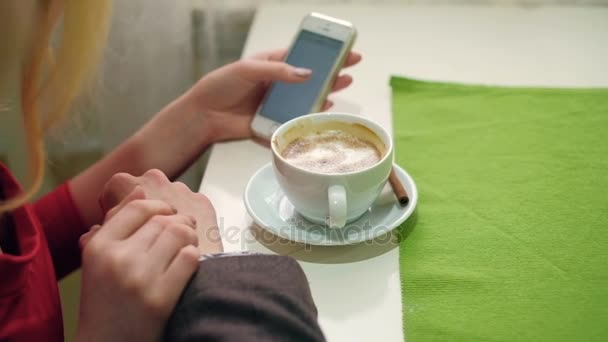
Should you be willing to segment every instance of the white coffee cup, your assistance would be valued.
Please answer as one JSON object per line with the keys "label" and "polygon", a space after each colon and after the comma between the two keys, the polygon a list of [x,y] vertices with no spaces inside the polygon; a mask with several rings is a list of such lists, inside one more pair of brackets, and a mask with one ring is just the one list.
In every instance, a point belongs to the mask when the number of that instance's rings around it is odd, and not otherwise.
{"label": "white coffee cup", "polygon": [[[320,224],[326,224],[332,228],[341,228],[363,215],[377,198],[386,183],[393,165],[394,156],[392,139],[388,132],[375,122],[361,116],[347,113],[327,112],[306,115],[293,119],[282,125],[273,133],[271,140],[271,147],[273,154],[273,168],[277,179],[283,191],[297,212],[309,221]],[[380,153],[380,160],[374,164],[355,171],[344,173],[325,173],[307,170],[291,164],[282,155],[283,150],[294,140],[314,131],[337,128],[366,140],[373,141]]]}

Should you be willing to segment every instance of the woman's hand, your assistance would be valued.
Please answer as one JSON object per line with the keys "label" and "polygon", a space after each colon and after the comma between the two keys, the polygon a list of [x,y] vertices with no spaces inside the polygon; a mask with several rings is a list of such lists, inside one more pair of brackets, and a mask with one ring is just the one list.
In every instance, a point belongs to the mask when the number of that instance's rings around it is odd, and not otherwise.
{"label": "woman's hand", "polygon": [[207,197],[199,193],[194,193],[184,184],[180,182],[171,182],[160,170],[150,170],[138,177],[123,173],[116,174],[106,183],[99,200],[102,209],[106,214],[106,220],[121,208],[116,205],[123,200],[137,185],[144,192],[146,199],[162,200],[176,208],[179,214],[193,217],[199,238],[199,250],[203,253],[215,253],[224,251],[216,217],[215,209]]}
{"label": "woman's hand", "polygon": [[[304,82],[310,77],[310,70],[297,68],[282,62],[286,53],[285,48],[275,51],[259,54],[227,65],[207,74],[185,94],[184,100],[190,102],[206,117],[204,134],[213,142],[247,138],[251,137],[250,123],[253,115],[257,109],[268,87],[272,81],[280,81],[293,83]],[[335,79],[332,91],[337,91],[345,88],[352,83],[352,78],[348,75],[341,75]],[[345,61],[345,67],[357,64],[361,59],[361,55],[351,52]],[[324,109],[331,107],[332,103],[326,100]]]}
{"label": "woman's hand", "polygon": [[199,255],[194,221],[190,216],[178,214],[176,209],[165,201],[144,199],[146,195],[141,187],[136,186],[108,216],[103,225],[95,227],[81,238],[82,254],[82,278],[80,316],[77,334],[77,341],[155,341],[160,338],[165,324],[185,286],[197,268]]}

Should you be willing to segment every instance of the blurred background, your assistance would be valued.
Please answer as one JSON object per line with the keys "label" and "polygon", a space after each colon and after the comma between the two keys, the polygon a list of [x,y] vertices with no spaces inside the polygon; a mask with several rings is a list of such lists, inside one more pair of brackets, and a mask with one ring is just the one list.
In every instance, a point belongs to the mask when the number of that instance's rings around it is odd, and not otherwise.
{"label": "blurred background", "polygon": [[[442,5],[517,6],[531,7],[560,5],[573,6],[608,6],[608,0],[324,0],[177,0],[115,0],[110,37],[98,78],[74,110],[77,114],[48,140],[49,168],[41,194],[45,193],[95,161],[131,134],[162,107],[181,94],[206,72],[239,58],[257,7],[265,3],[372,3],[378,6],[385,4]],[[16,112],[0,116],[0,161],[9,165],[16,175],[24,175],[26,166],[23,159],[22,134],[13,128],[20,125]],[[74,333],[78,308],[79,276],[78,271],[61,282],[66,340],[71,341]],[[197,190],[204,171],[206,154],[180,178],[193,190]]]}

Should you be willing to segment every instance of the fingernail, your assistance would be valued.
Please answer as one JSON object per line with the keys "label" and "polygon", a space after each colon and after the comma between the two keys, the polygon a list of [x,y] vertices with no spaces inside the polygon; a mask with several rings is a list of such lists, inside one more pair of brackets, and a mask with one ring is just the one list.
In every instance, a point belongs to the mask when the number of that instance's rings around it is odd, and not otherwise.
{"label": "fingernail", "polygon": [[311,75],[312,71],[312,70],[304,68],[294,68],[294,74],[299,77],[307,77]]}
{"label": "fingernail", "polygon": [[178,212],[177,208],[171,205],[171,208],[173,212],[173,214],[177,214]]}

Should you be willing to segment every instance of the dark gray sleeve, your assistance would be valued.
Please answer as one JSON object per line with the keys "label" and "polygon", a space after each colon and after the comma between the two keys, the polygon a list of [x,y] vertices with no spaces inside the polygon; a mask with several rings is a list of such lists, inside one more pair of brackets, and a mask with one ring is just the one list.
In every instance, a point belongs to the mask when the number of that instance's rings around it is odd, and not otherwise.
{"label": "dark gray sleeve", "polygon": [[208,259],[200,262],[199,269],[185,289],[175,309],[166,326],[164,340],[177,342],[186,341],[326,341],[317,321],[317,311],[312,298],[306,277],[297,262],[291,257],[271,255],[246,255],[225,257]]}

